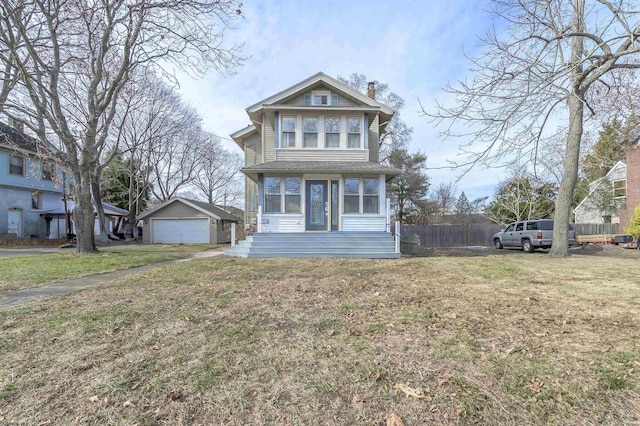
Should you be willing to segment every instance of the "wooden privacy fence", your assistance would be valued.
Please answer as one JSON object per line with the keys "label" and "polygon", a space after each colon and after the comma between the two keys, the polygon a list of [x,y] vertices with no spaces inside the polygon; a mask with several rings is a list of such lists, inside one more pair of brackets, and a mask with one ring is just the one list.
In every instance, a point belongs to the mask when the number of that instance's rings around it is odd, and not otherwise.
{"label": "wooden privacy fence", "polygon": [[619,233],[619,228],[618,224],[573,224],[576,235],[595,235],[606,234],[610,235]]}
{"label": "wooden privacy fence", "polygon": [[401,234],[403,236],[415,234],[419,236],[420,240],[420,246],[427,248],[437,248],[471,246],[488,246],[492,245],[492,235],[505,227],[502,225],[488,224],[470,224],[468,225],[402,225]]}
{"label": "wooden privacy fence", "polygon": [[[496,233],[504,229],[506,225],[494,224],[468,224],[466,225],[401,225],[401,231],[402,239],[410,235],[419,235],[420,247],[427,248],[439,248],[473,246],[492,246],[492,236]],[[576,235],[618,234],[618,224],[573,224]]]}

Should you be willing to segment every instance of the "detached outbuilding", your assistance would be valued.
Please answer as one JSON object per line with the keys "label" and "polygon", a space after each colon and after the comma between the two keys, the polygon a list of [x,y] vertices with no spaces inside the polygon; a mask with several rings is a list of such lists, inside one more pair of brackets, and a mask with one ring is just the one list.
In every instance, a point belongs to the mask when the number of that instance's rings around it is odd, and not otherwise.
{"label": "detached outbuilding", "polygon": [[231,223],[237,223],[238,219],[224,210],[212,204],[178,197],[165,202],[153,209],[139,215],[137,219],[143,221],[143,244],[176,244],[180,243],[189,244],[199,243],[204,244],[212,244],[229,243],[231,239]]}

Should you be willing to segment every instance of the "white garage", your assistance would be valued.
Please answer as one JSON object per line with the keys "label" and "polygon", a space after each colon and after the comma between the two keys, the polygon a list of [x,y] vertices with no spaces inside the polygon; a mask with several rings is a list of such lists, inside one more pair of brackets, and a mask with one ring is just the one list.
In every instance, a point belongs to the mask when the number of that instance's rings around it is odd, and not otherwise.
{"label": "white garage", "polygon": [[186,199],[180,197],[168,201],[138,216],[138,220],[143,222],[143,243],[148,244],[217,244],[230,242],[230,233],[231,223],[237,223],[239,219],[219,207],[208,203]]}
{"label": "white garage", "polygon": [[208,244],[210,240],[209,231],[209,221],[207,218],[189,219],[159,219],[151,219],[152,243],[174,244],[185,243],[199,243]]}

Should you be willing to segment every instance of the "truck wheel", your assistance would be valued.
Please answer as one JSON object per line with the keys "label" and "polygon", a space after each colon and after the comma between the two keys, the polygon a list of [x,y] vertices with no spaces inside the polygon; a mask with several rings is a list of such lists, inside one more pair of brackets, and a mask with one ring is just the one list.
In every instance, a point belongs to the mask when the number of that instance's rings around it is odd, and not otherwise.
{"label": "truck wheel", "polygon": [[500,241],[499,239],[495,239],[494,242],[494,248],[497,249],[502,249],[503,247],[503,246]]}
{"label": "truck wheel", "polygon": [[524,252],[530,253],[534,252],[535,248],[534,247],[529,239],[524,239],[522,242],[522,248]]}

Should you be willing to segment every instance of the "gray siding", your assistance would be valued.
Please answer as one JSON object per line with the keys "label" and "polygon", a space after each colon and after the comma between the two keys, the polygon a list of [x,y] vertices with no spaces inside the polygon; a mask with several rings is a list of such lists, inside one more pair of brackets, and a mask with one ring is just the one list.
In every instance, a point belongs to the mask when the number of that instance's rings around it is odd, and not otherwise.
{"label": "gray siding", "polygon": [[[210,218],[210,216],[183,203],[178,201],[170,204],[148,216],[144,218],[143,222],[144,226],[143,231],[143,244],[150,244],[152,231],[151,226],[151,220],[157,218],[198,218],[203,217]],[[213,244],[217,243],[217,224],[209,220],[210,236],[210,243]]]}
{"label": "gray siding", "polygon": [[31,205],[31,190],[25,190],[2,187],[0,187],[0,233],[4,233],[8,232],[8,213],[9,209],[18,209],[22,211],[22,235],[17,236],[20,238],[46,238],[46,220],[40,215],[47,209],[57,208],[61,202],[59,194],[46,193],[42,193],[42,210],[32,210]]}
{"label": "gray siding", "polygon": [[360,150],[352,149],[348,150],[328,149],[294,149],[288,148],[286,149],[278,149],[276,152],[276,160],[283,161],[356,161],[365,162],[369,161],[369,154],[367,150]]}
{"label": "gray siding", "polygon": [[373,119],[371,115],[369,116],[370,122],[368,132],[369,158],[369,162],[379,162],[378,144],[379,134],[379,117],[376,115]]}
{"label": "gray siding", "polygon": [[[338,96],[338,107],[346,107],[359,106],[359,105],[337,92]],[[284,103],[284,105],[295,106],[304,106],[304,94],[297,96],[288,101]],[[336,94],[336,92],[332,92],[330,93]],[[325,90],[323,89],[317,89],[320,90]],[[306,92],[309,93],[311,92]]]}
{"label": "gray siding", "polygon": [[272,125],[267,118],[263,114],[263,131],[264,135],[263,137],[264,162],[270,162],[275,160],[275,134],[274,129]]}

